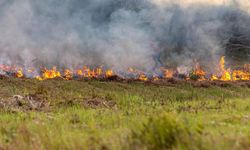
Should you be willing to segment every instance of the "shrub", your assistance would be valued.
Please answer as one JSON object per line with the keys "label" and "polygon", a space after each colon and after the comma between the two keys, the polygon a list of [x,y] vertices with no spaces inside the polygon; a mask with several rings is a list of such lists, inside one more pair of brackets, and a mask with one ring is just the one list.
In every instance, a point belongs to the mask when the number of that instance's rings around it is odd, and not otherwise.
{"label": "shrub", "polygon": [[161,115],[158,117],[154,117],[150,118],[147,122],[143,124],[142,128],[137,131],[133,131],[133,139],[136,145],[140,145],[144,147],[144,145],[146,149],[155,149],[153,150],[162,149],[172,149],[177,143],[178,142],[187,135],[188,131],[180,121],[178,121],[175,117],[168,114],[163,114],[165,115]]}

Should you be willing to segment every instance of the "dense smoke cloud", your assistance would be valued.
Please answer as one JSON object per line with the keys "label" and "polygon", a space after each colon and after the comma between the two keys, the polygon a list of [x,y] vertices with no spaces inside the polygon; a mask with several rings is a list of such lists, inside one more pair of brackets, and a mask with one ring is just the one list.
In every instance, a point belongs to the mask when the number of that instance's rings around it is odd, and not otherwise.
{"label": "dense smoke cloud", "polygon": [[250,19],[248,12],[249,4],[248,0],[241,0],[237,1],[229,0],[220,1],[202,0],[191,1],[185,0],[181,0],[173,2],[169,0],[62,0],[58,1],[52,0],[2,0],[0,3],[0,63],[9,64],[16,64],[28,66],[35,65],[70,67],[84,64],[95,65],[105,65],[116,68],[123,69],[130,67],[135,67],[146,70],[151,70],[162,65],[184,65],[191,64],[194,59],[210,62],[216,60],[221,55],[225,53],[228,43],[235,34],[243,34],[250,33],[249,25]]}

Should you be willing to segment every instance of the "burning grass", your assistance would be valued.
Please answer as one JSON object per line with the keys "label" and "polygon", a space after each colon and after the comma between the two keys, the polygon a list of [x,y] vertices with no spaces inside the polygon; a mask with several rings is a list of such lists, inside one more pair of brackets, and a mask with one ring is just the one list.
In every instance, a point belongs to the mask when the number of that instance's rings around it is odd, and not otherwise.
{"label": "burning grass", "polygon": [[73,69],[57,69],[57,67],[53,67],[49,69],[45,67],[41,67],[40,69],[34,68],[19,67],[14,65],[0,65],[1,78],[7,77],[26,78],[35,78],[38,80],[43,80],[60,78],[66,80],[71,80],[75,79],[80,80],[87,80],[98,79],[102,80],[111,79],[122,79],[127,80],[125,79],[144,81],[156,81],[162,79],[176,79],[188,81],[250,81],[250,64],[245,64],[243,67],[234,69],[228,68],[227,69],[224,55],[220,60],[216,69],[214,73],[207,72],[202,68],[198,62],[195,62],[193,68],[190,69],[183,72],[181,67],[173,68],[165,68],[163,67],[153,70],[153,72],[146,72],[132,68],[128,68],[127,71],[121,71],[109,69],[102,66],[100,67],[86,67],[88,66],[81,67],[77,67]]}
{"label": "burning grass", "polygon": [[235,84],[240,84],[240,82],[230,84],[226,82],[216,81],[229,86],[217,86],[213,85],[215,81],[208,81],[212,84],[205,88],[193,85],[201,82],[194,82],[177,80],[144,82],[138,81],[118,81],[117,79],[108,81],[92,80],[71,80],[55,79],[40,81],[33,79],[4,78],[0,80],[0,147],[3,149],[165,149],[247,149],[250,144],[249,138],[250,134],[249,126],[250,124],[249,114],[250,106],[250,88]]}

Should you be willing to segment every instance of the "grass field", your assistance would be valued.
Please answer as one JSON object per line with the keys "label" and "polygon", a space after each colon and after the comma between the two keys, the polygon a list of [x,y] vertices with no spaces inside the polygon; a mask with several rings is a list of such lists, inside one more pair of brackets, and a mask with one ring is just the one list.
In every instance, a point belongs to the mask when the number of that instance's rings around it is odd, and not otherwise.
{"label": "grass field", "polygon": [[161,85],[147,84],[139,82],[126,83],[112,82],[88,81],[73,81],[55,80],[39,81],[31,79],[1,79],[0,84],[0,149],[109,149],[113,150],[124,149],[209,149],[249,149],[250,145],[250,88],[231,85],[224,87],[214,86],[206,87],[194,87],[187,83],[172,84],[167,86]]}

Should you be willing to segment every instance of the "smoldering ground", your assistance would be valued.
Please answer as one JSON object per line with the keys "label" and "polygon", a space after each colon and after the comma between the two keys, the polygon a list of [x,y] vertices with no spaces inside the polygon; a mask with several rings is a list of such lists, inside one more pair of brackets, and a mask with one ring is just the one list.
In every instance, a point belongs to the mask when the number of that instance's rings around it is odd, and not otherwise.
{"label": "smoldering ground", "polygon": [[[166,0],[64,0],[58,1],[54,0],[2,0],[0,3],[0,64],[15,64],[25,66],[49,66],[71,67],[84,64],[91,65],[103,65],[117,69],[125,69],[128,67],[133,67],[149,71],[157,67],[168,65],[172,65],[179,66],[183,65],[187,66],[191,65],[194,59],[209,65],[212,69],[215,62],[231,48],[235,49],[235,44],[240,44],[241,48],[247,52],[243,55],[249,60],[249,51],[248,42],[250,35],[250,31],[249,27],[250,19],[247,7],[245,7],[249,2],[244,0],[234,1],[227,0],[222,3],[207,1],[197,0],[192,2],[181,0],[173,2]],[[246,41],[242,43],[237,43],[237,40]]]}

